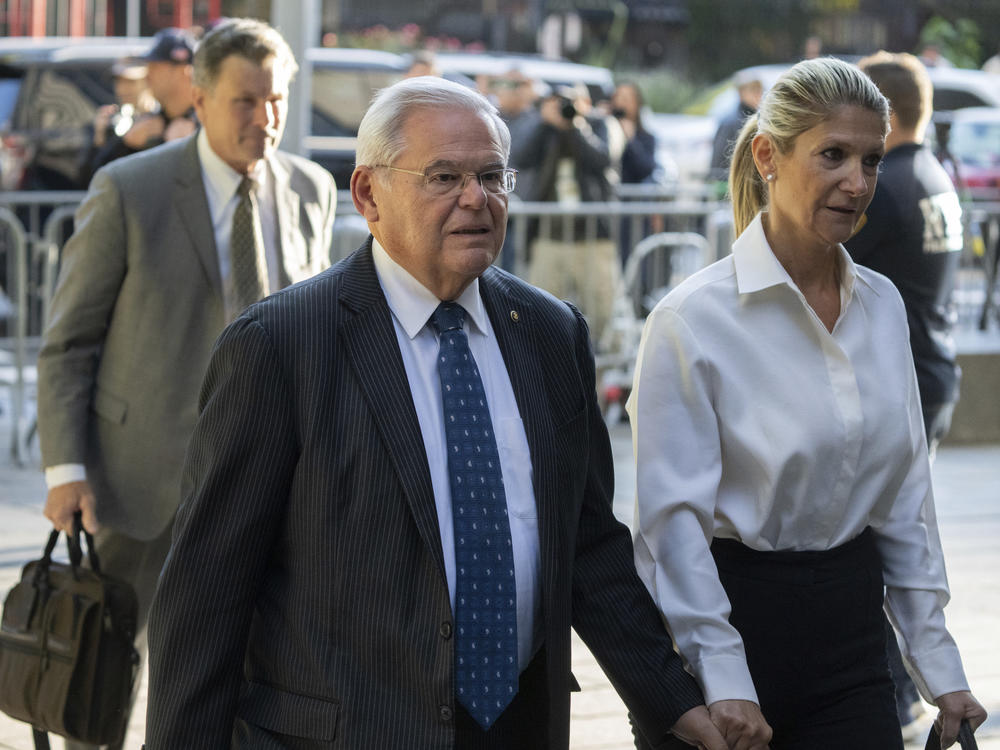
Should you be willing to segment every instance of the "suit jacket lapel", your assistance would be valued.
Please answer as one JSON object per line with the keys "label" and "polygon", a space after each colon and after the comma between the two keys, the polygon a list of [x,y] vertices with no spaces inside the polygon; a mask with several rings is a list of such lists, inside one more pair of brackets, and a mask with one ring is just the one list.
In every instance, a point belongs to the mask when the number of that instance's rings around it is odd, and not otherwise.
{"label": "suit jacket lapel", "polygon": [[371,253],[371,238],[366,246],[348,260],[340,293],[340,302],[353,312],[340,327],[340,335],[360,386],[369,404],[378,430],[387,448],[387,453],[398,476],[420,533],[438,565],[443,581],[446,577],[435,503],[426,454],[409,384],[399,349],[390,311],[378,282]]}
{"label": "suit jacket lapel", "polygon": [[555,484],[556,473],[545,468],[554,466],[557,459],[550,408],[545,390],[544,374],[540,367],[535,314],[530,303],[514,293],[499,274],[490,267],[480,279],[480,290],[506,366],[527,438],[532,464],[534,493],[538,511],[542,590],[542,603],[553,601],[556,581],[555,563],[558,559],[559,534],[562,527],[559,516],[559,489]]}
{"label": "suit jacket lapel", "polygon": [[197,135],[190,137],[181,154],[181,164],[178,169],[175,184],[174,205],[181,218],[180,224],[184,227],[191,245],[199,259],[203,269],[212,286],[221,297],[223,290],[214,230],[206,196],[200,163],[197,152]]}

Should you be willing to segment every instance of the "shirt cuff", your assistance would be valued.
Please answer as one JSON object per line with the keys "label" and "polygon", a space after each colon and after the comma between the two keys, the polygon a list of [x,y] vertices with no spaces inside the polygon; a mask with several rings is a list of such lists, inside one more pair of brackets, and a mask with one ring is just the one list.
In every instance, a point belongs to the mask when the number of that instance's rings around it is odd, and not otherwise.
{"label": "shirt cuff", "polygon": [[759,700],[745,659],[730,655],[706,658],[692,667],[702,688],[706,706],[721,700],[747,700],[759,705]]}
{"label": "shirt cuff", "polygon": [[86,473],[84,465],[80,464],[68,464],[60,464],[45,468],[45,481],[48,489],[52,489],[59,486],[73,482],[86,480]]}
{"label": "shirt cuff", "polygon": [[917,673],[912,675],[914,682],[924,699],[934,704],[937,697],[951,692],[966,691],[970,689],[966,678],[957,646],[951,645],[920,654],[911,654],[910,658]]}

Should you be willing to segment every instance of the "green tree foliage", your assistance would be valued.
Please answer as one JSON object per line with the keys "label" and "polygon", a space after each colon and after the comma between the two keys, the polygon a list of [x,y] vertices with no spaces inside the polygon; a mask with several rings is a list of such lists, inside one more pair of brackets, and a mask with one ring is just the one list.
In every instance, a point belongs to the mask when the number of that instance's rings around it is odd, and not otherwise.
{"label": "green tree foliage", "polygon": [[678,73],[666,69],[650,70],[622,70],[615,71],[616,80],[620,81],[625,80],[635,82],[642,92],[646,105],[656,112],[680,112],[692,102],[700,90],[698,86]]}
{"label": "green tree foliage", "polygon": [[800,58],[802,41],[810,34],[809,23],[816,12],[798,0],[769,0],[765,3],[758,0],[698,0],[689,4],[690,22],[688,37],[690,54],[688,76],[704,82],[718,80],[738,69],[752,65],[773,62],[793,62]]}
{"label": "green tree foliage", "polygon": [[959,18],[953,23],[940,16],[932,16],[923,27],[920,33],[920,48],[930,45],[935,46],[941,54],[958,67],[967,68],[977,68],[981,58],[979,38],[980,32],[978,25],[968,18]]}

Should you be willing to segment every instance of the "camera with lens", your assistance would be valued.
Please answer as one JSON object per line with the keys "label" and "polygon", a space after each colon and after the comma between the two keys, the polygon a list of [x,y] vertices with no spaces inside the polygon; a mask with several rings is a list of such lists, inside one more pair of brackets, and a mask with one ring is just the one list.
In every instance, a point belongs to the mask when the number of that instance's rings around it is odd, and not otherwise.
{"label": "camera with lens", "polygon": [[109,124],[117,136],[121,137],[132,127],[135,117],[135,109],[133,105],[125,103],[120,106],[111,118]]}
{"label": "camera with lens", "polygon": [[559,95],[558,98],[560,106],[560,111],[563,118],[567,120],[572,120],[576,117],[578,113],[575,107],[573,100],[565,96]]}

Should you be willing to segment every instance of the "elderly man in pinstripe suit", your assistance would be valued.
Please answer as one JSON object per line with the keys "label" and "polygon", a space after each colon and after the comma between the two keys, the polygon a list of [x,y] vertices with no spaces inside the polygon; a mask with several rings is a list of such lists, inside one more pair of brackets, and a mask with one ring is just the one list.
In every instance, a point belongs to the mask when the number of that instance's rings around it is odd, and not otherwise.
{"label": "elderly man in pinstripe suit", "polygon": [[568,748],[571,626],[588,643],[654,747],[673,733],[709,750],[725,747],[633,567],[629,533],[611,515],[612,465],[608,436],[595,403],[594,371],[586,324],[576,310],[492,266],[505,234],[507,197],[516,175],[506,167],[510,134],[492,106],[476,93],[439,79],[415,78],[381,91],[362,123],[351,195],[374,235],[361,249],[332,269],[250,307],[218,340],[203,389],[200,420],[188,453],[182,507],[150,619],[151,673],[147,748]]}

